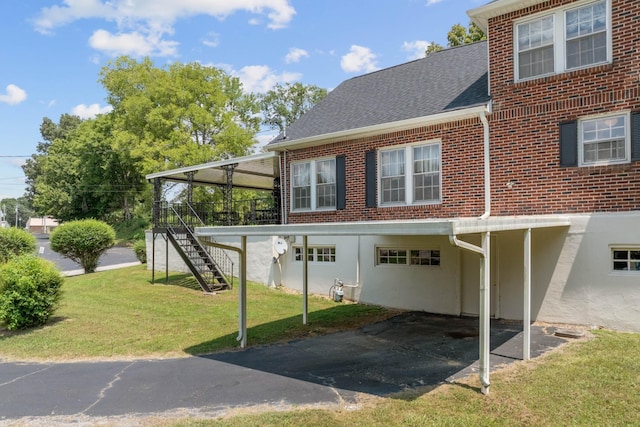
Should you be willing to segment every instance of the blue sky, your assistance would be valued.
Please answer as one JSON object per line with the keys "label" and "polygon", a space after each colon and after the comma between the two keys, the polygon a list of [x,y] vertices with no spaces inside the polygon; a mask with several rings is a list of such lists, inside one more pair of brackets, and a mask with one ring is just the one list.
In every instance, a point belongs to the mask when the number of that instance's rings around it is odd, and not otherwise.
{"label": "blue sky", "polygon": [[[468,25],[466,11],[488,2],[488,0],[27,0],[1,0],[0,14],[3,18],[0,30],[0,198],[18,197],[24,194],[24,175],[20,166],[35,150],[40,139],[39,128],[44,116],[58,122],[61,114],[70,113],[86,118],[108,110],[103,89],[97,81],[100,69],[117,56],[125,54],[140,58],[148,55],[158,67],[177,61],[185,63],[196,61],[221,68],[240,79],[247,91],[258,93],[271,89],[276,83],[299,82],[331,89],[346,79],[421,57],[430,40],[446,46],[446,35],[453,24]],[[270,138],[270,132],[262,132],[258,137],[263,141]]]}

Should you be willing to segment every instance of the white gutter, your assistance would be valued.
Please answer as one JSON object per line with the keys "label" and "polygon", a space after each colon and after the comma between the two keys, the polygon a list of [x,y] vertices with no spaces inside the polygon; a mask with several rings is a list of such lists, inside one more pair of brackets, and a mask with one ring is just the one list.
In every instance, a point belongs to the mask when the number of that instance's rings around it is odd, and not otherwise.
{"label": "white gutter", "polygon": [[472,118],[486,111],[486,105],[478,106],[431,115],[388,123],[341,131],[292,140],[290,141],[285,140],[280,142],[267,145],[265,149],[269,151],[276,151],[286,149],[297,149],[311,147],[330,143],[345,139],[396,131],[400,130],[432,125],[470,118]]}

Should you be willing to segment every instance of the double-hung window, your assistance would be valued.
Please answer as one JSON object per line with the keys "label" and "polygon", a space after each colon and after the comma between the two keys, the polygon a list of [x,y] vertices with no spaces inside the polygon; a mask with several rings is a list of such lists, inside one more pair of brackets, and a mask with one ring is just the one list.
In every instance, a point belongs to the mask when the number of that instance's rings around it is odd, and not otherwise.
{"label": "double-hung window", "polygon": [[336,209],[336,165],[335,158],[304,162],[294,163],[291,166],[291,180],[292,184],[291,199],[292,211],[319,210]]}
{"label": "double-hung window", "polygon": [[516,80],[524,80],[549,75],[609,62],[611,61],[611,33],[610,0],[582,1],[577,6],[564,7],[515,24],[514,39],[516,65]]}
{"label": "double-hung window", "polygon": [[379,157],[379,168],[380,172],[379,185],[380,205],[424,204],[440,202],[441,186],[441,169],[440,142],[426,144],[410,145],[397,148],[380,150]]}
{"label": "double-hung window", "polygon": [[578,122],[579,134],[579,150],[580,164],[585,166],[603,164],[622,163],[629,162],[630,158],[630,142],[629,119],[628,113],[627,113],[590,118],[583,119]]}

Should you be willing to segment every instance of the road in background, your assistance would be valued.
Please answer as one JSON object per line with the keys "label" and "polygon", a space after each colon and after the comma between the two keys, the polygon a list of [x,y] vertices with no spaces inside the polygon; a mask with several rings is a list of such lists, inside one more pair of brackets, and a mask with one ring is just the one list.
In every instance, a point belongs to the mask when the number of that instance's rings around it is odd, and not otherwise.
{"label": "road in background", "polygon": [[[36,235],[36,244],[38,253],[40,257],[51,261],[63,272],[78,273],[78,269],[82,274],[82,269],[81,265],[69,259],[63,257],[59,254],[50,249],[49,235]],[[109,249],[102,256],[99,261],[98,266],[100,268],[134,264],[139,262],[132,248],[116,246]]]}

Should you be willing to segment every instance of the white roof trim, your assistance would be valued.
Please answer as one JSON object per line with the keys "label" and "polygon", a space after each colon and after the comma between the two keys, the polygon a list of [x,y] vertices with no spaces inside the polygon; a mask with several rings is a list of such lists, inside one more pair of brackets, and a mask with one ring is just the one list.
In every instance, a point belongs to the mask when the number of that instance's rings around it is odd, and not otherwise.
{"label": "white roof trim", "polygon": [[376,221],[372,222],[328,223],[273,225],[196,227],[195,232],[196,236],[205,237],[270,236],[351,236],[364,235],[393,236],[416,235],[457,235],[527,229],[557,227],[567,227],[571,224],[568,216],[534,216],[532,217],[493,217],[483,220],[474,218],[439,220]]}
{"label": "white roof trim", "polygon": [[350,138],[363,137],[382,133],[414,128],[422,126],[427,126],[475,117],[484,112],[489,110],[488,105],[483,105],[426,116],[393,122],[325,134],[304,138],[270,144],[265,147],[266,150],[273,151],[304,148],[327,144]]}
{"label": "white roof trim", "polygon": [[467,14],[475,24],[479,26],[485,34],[487,34],[488,20],[491,18],[506,14],[515,11],[523,9],[527,7],[542,3],[546,0],[496,0],[482,6],[467,11]]}

